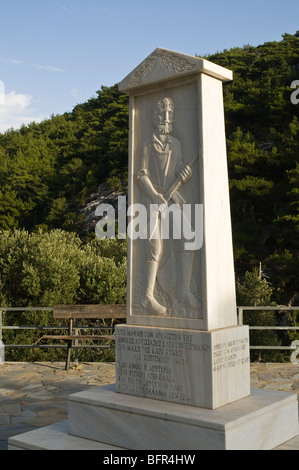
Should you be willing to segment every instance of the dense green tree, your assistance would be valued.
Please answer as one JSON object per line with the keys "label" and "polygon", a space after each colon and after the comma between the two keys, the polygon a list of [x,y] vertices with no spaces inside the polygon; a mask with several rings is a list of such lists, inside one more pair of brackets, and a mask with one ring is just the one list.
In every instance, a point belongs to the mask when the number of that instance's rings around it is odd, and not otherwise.
{"label": "dense green tree", "polygon": [[[272,300],[273,288],[267,280],[262,276],[262,272],[255,267],[251,272],[247,271],[241,280],[237,280],[236,290],[237,296],[237,302],[239,306],[250,306],[254,307],[267,306],[276,306]],[[243,323],[250,326],[259,327],[278,326],[279,318],[274,310],[245,310],[243,313]],[[282,341],[274,330],[266,330],[250,329],[250,346],[280,346]],[[262,349],[252,349],[250,356],[252,361],[258,360],[280,362],[283,358],[283,354],[274,350],[266,350]]]}
{"label": "dense green tree", "polygon": [[272,305],[273,288],[266,279],[262,277],[262,273],[259,273],[258,269],[255,267],[252,271],[246,272],[242,280],[238,279],[236,287],[237,297],[237,301],[238,305],[249,306],[268,306]]}
{"label": "dense green tree", "polygon": [[275,288],[277,302],[299,304],[299,291],[297,275],[299,267],[298,233],[299,151],[299,130],[298,126],[299,106],[291,103],[291,83],[298,78],[299,62],[299,32],[293,35],[284,34],[281,42],[268,42],[257,47],[247,46],[232,49],[210,55],[208,59],[234,71],[234,81],[224,84],[224,93],[232,219],[236,271],[239,276],[250,270],[260,262]]}

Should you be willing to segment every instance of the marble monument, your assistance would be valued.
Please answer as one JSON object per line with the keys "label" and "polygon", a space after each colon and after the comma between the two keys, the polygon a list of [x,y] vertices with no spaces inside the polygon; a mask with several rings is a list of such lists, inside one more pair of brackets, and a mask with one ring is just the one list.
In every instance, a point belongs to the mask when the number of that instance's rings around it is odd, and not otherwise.
{"label": "marble monument", "polygon": [[249,335],[248,327],[237,324],[235,288],[223,103],[223,82],[232,80],[232,72],[204,59],[158,48],[120,82],[119,89],[130,96],[130,126],[129,165],[127,323],[116,327],[116,384],[76,393],[69,397],[69,422],[10,438],[10,448],[53,448],[53,434],[59,432],[61,449],[80,445],[85,448],[118,449],[166,450],[201,449],[212,450],[271,449],[298,435],[298,406],[296,394],[250,389]]}
{"label": "marble monument", "polygon": [[[249,342],[248,327],[237,325],[233,258],[222,90],[222,82],[232,79],[232,72],[203,60],[163,49],[158,49],[119,84],[119,89],[130,95],[129,204],[129,244],[128,269],[127,324],[117,328],[117,381],[116,388],[117,392],[213,409],[250,395],[249,364]],[[143,231],[135,237],[136,219],[142,209],[145,213]]]}
{"label": "marble monument", "polygon": [[158,48],[119,84],[120,91],[129,94],[130,110],[128,239],[127,323],[116,327],[116,384],[72,395],[69,404],[69,429],[73,435],[129,449],[271,449],[298,434],[298,404],[295,394],[281,393],[250,389],[249,327],[237,325],[235,287],[223,103],[223,83],[232,79],[232,72],[203,59]]}

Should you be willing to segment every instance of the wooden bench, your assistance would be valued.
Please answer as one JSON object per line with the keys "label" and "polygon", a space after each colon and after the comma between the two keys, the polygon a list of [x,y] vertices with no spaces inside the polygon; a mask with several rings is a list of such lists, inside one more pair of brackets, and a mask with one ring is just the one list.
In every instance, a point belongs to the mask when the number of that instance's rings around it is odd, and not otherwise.
{"label": "wooden bench", "polygon": [[[115,334],[105,335],[74,334],[74,325],[73,324],[75,319],[126,319],[126,305],[121,304],[105,305],[58,305],[53,308],[53,316],[57,319],[68,319],[68,335],[43,335],[41,339],[50,339],[63,341],[67,343],[67,352],[65,369],[68,370],[70,366],[70,361],[71,349],[75,340],[115,340]],[[77,327],[75,329],[84,329],[84,327],[75,326]],[[104,327],[99,326],[99,329],[104,329]]]}

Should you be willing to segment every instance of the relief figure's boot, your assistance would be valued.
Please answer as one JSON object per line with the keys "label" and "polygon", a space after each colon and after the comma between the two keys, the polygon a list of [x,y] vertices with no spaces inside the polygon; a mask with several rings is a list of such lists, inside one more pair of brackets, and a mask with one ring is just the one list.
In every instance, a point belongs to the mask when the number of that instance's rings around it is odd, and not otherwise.
{"label": "relief figure's boot", "polygon": [[189,307],[193,309],[199,309],[201,305],[199,300],[193,295],[190,289],[192,273],[193,267],[194,253],[185,251],[178,253],[178,299],[184,304]]}
{"label": "relief figure's boot", "polygon": [[158,263],[154,261],[146,261],[145,265],[144,288],[144,295],[142,300],[141,305],[147,308],[150,312],[161,315],[165,314],[167,309],[156,301],[153,293],[156,280],[157,273]]}

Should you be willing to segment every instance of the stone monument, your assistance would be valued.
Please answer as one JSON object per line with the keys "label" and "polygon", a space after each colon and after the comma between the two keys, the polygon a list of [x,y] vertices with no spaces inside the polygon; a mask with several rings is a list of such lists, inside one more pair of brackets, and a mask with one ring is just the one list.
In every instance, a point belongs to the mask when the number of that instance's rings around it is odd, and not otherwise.
{"label": "stone monument", "polygon": [[[233,79],[231,72],[206,61],[158,48],[119,85],[119,89],[130,94],[129,205],[133,219],[129,221],[128,290],[128,324],[117,328],[117,392],[214,409],[250,395],[249,372],[249,343],[247,326],[237,326],[234,271],[232,245],[222,90],[222,82]],[[134,237],[134,216],[142,206],[146,212],[143,237]]]}
{"label": "stone monument", "polygon": [[[116,327],[116,384],[74,394],[69,397],[68,435],[102,443],[108,449],[116,448],[149,450],[218,449],[271,449],[298,435],[298,406],[295,394],[250,389],[249,335],[248,327],[237,325],[236,304],[223,103],[222,83],[233,79],[231,71],[202,59],[158,48],[119,84],[119,89],[130,96],[129,191],[127,323]],[[12,445],[21,447],[21,439],[13,439]]]}
{"label": "stone monument", "polygon": [[223,102],[223,82],[232,80],[232,72],[206,60],[158,48],[119,84],[119,90],[129,94],[130,109],[128,238],[127,323],[116,327],[116,385],[71,395],[69,410],[69,429],[72,434],[128,449],[266,449],[273,448],[298,434],[298,407],[296,395],[250,390],[249,327],[237,325],[236,303]]}

